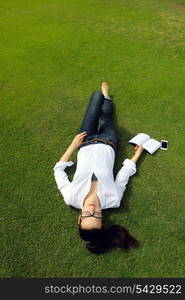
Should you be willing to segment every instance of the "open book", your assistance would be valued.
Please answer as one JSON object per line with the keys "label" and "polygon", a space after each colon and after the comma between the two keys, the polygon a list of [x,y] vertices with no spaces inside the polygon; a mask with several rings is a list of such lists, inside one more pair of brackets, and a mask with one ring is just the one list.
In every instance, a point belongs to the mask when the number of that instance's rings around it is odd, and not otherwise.
{"label": "open book", "polygon": [[146,134],[142,133],[140,133],[138,134],[129,141],[129,143],[132,143],[138,145],[142,145],[144,149],[150,153],[151,154],[152,154],[156,151],[161,147],[161,143],[154,139],[150,138],[150,136]]}

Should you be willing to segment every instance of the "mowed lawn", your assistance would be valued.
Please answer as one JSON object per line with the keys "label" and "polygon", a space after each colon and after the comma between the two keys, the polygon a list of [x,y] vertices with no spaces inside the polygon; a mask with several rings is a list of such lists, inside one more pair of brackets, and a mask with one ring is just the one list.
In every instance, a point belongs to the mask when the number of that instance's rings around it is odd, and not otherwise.
{"label": "mowed lawn", "polygon": [[[1,169],[0,238],[0,277],[184,277],[185,273],[184,188],[184,172],[185,158],[184,154],[185,100],[185,0],[49,0],[8,0],[0,2],[0,92],[1,98],[0,113]],[[154,155],[144,154],[138,165],[138,172],[130,180],[120,208],[104,211],[106,224],[119,224],[125,226],[141,243],[141,247],[126,253],[119,248],[115,248],[103,255],[96,256],[86,250],[83,242],[78,236],[77,219],[79,210],[66,206],[57,188],[53,175],[53,167],[65,151],[76,134],[92,92],[100,88],[102,81],[107,81],[110,85],[110,93],[114,98],[116,124],[121,140],[120,150],[116,159],[114,173],[118,173],[124,159],[132,156],[133,148],[127,141],[139,132],[143,132],[158,140],[165,139],[169,141],[169,151],[158,150]],[[66,170],[71,181],[77,164]],[[76,152],[70,158],[76,163]]]}

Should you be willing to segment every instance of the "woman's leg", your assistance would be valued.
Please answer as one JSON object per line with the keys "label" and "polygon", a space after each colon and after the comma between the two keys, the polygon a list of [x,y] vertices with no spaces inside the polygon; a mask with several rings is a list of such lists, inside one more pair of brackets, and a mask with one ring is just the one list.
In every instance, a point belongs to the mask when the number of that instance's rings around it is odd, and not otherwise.
{"label": "woman's leg", "polygon": [[101,112],[101,107],[104,102],[104,98],[103,94],[99,91],[98,90],[94,92],[93,92],[90,98],[88,106],[81,125],[79,131],[79,133],[86,131],[87,131],[88,135],[84,138],[84,141],[90,140],[90,139],[94,138],[95,135],[97,135],[99,120]]}
{"label": "woman's leg", "polygon": [[115,128],[113,116],[114,107],[112,106],[114,105],[112,101],[105,98],[104,101],[104,103],[101,108],[101,113],[99,122],[98,135],[97,137],[101,139],[104,139],[113,143],[116,147],[118,146],[119,138],[118,134]]}

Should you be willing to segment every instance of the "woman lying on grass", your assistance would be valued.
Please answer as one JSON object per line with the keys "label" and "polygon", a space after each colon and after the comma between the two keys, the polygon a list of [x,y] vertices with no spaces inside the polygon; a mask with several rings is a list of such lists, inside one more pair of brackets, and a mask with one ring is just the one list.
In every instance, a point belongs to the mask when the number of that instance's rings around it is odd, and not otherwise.
{"label": "woman lying on grass", "polygon": [[[79,131],[65,153],[56,164],[54,168],[54,175],[58,188],[62,194],[66,204],[81,210],[81,213],[78,219],[79,229],[79,233],[81,237],[86,243],[86,248],[92,252],[98,254],[103,253],[113,246],[116,245],[124,249],[131,247],[137,247],[139,243],[125,228],[119,225],[115,225],[105,228],[102,223],[102,210],[105,209],[119,207],[130,176],[136,174],[136,164],[143,151],[142,146],[135,146],[135,153],[131,159],[125,159],[122,167],[118,173],[114,182],[113,171],[115,156],[117,151],[119,138],[114,126],[113,115],[113,103],[108,94],[109,88],[107,82],[102,82],[102,92],[98,91],[93,92],[90,98],[89,104]],[[71,183],[65,171],[66,166],[70,166],[74,163],[68,160],[75,149],[78,149],[77,158],[77,168]]]}

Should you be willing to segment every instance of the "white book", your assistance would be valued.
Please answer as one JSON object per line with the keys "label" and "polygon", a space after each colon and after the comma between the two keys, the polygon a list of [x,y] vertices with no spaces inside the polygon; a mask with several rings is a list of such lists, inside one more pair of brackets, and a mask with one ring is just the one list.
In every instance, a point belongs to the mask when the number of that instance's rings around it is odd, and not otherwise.
{"label": "white book", "polygon": [[144,133],[140,133],[138,134],[129,141],[129,143],[132,143],[138,145],[142,145],[144,149],[150,153],[151,154],[152,154],[156,151],[161,147],[161,142],[159,142],[156,140],[152,138],[150,138],[150,136]]}

